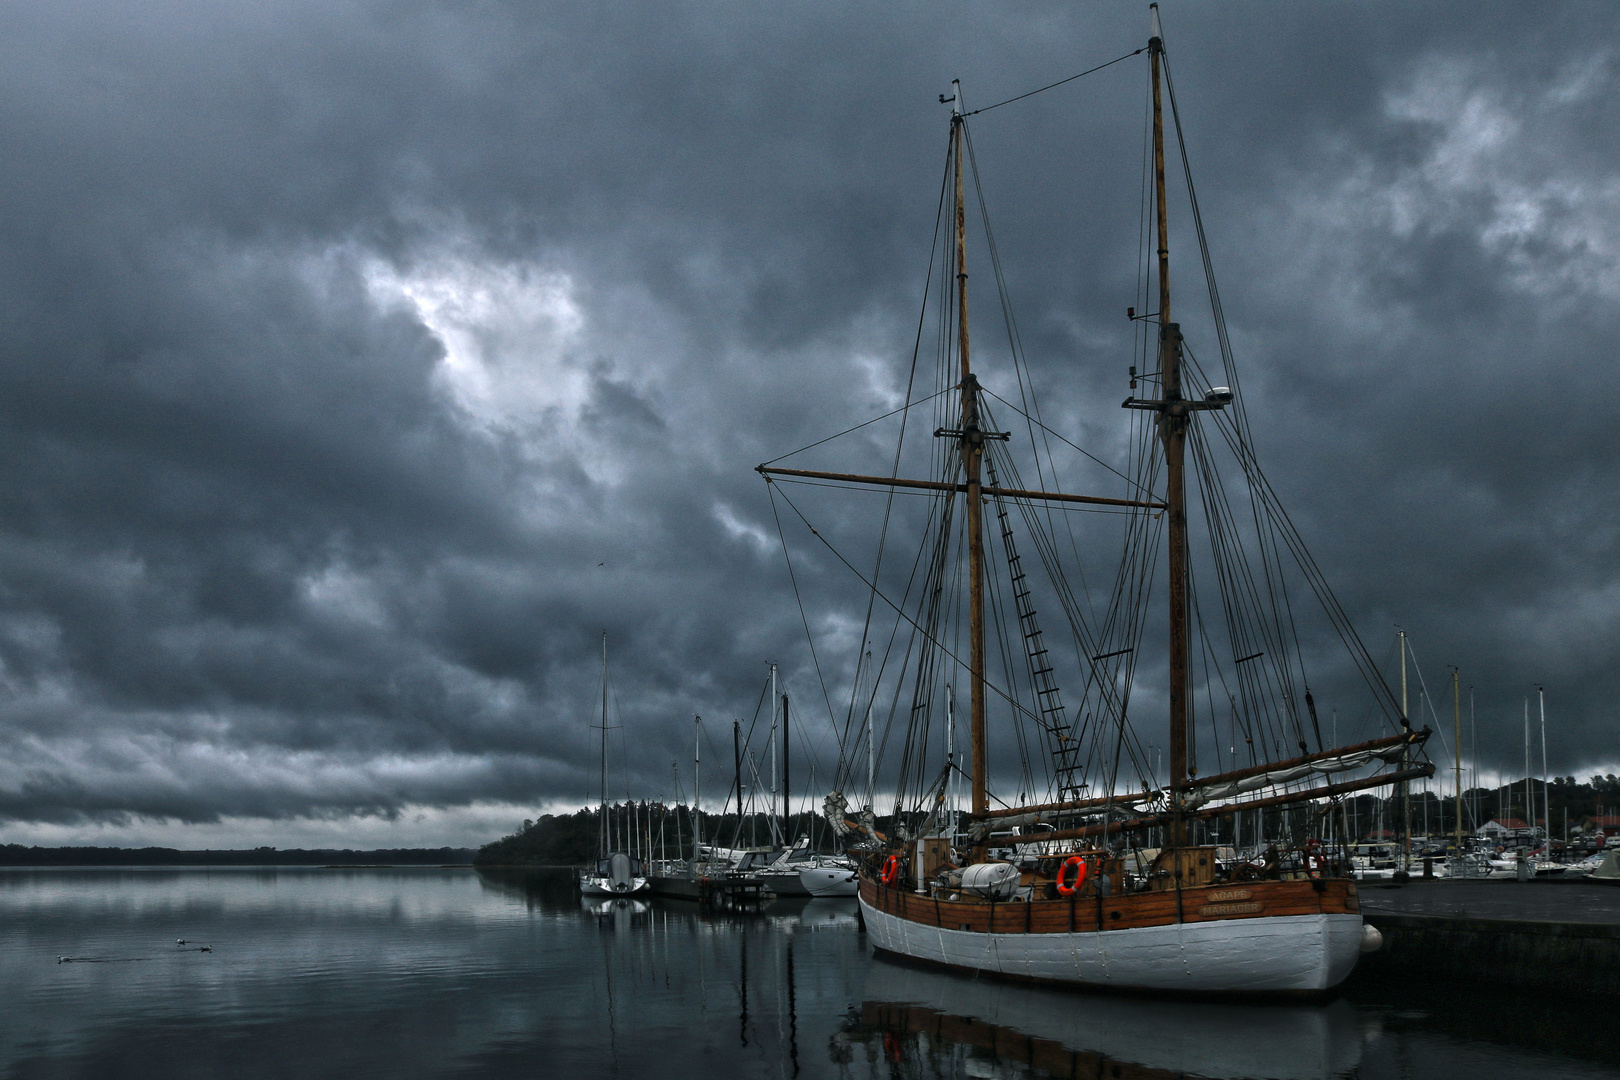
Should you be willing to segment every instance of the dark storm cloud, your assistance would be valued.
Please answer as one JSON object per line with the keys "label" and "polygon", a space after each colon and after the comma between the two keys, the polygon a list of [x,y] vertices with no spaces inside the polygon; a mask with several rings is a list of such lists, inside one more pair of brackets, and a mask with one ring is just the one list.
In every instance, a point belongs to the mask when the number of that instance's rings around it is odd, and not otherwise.
{"label": "dark storm cloud", "polygon": [[[85,3],[10,7],[0,19],[0,686],[0,815],[14,823],[323,815],[584,798],[593,786],[596,649],[609,631],[631,791],[667,796],[669,761],[686,758],[694,712],[712,726],[751,716],[767,658],[782,660],[801,717],[826,715],[755,464],[892,407],[904,386],[943,158],[947,117],[932,98],[960,76],[971,107],[1027,90],[1143,44],[1142,7],[912,7],[279,5],[263,9]],[[1166,28],[1193,165],[1265,461],[1377,654],[1396,621],[1413,632],[1432,688],[1450,662],[1479,684],[1483,744],[1514,743],[1516,697],[1540,679],[1555,687],[1554,770],[1613,760],[1614,643],[1620,627],[1611,352],[1620,277],[1615,175],[1615,16],[1604,7],[1416,9],[1407,4],[1167,8]],[[1057,394],[1049,421],[1114,453],[1136,267],[1143,73],[1139,60],[974,121],[975,148],[1036,381]],[[846,691],[859,584],[799,531],[795,564],[835,705]],[[1199,284],[1187,259],[1176,279],[1197,348]],[[863,504],[824,511],[833,530],[871,520]],[[984,291],[985,366],[994,371],[993,304]],[[1175,220],[1177,255],[1192,248],[1184,214]]]}

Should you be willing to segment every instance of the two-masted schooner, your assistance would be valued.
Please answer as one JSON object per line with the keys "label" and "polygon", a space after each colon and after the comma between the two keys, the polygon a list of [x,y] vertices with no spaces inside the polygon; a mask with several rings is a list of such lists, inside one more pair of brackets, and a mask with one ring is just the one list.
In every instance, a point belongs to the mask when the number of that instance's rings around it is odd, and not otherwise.
{"label": "two-masted schooner", "polygon": [[[1027,402],[1028,369],[1019,368],[1017,393],[1000,398],[980,383],[970,362],[964,166],[973,153],[959,84],[952,105],[939,243],[955,276],[941,283],[941,347],[934,405],[933,477],[920,479],[881,475],[760,465],[772,495],[805,516],[783,488],[793,483],[852,485],[935,500],[899,600],[870,578],[876,608],[894,613],[889,659],[856,676],[865,700],[851,703],[852,724],[870,715],[880,682],[893,688],[890,732],[901,749],[894,812],[881,822],[870,804],[852,817],[842,789],[827,798],[828,817],[865,856],[858,897],[870,942],[882,950],[952,967],[1036,980],[1142,990],[1214,993],[1315,993],[1338,985],[1352,969],[1367,939],[1345,853],[1341,795],[1433,775],[1421,754],[1428,730],[1414,732],[1257,466],[1213,279],[1209,284],[1221,379],[1207,378],[1172,317],[1165,169],[1165,90],[1177,114],[1156,4],[1147,54],[1151,100],[1150,180],[1143,211],[1151,211],[1156,310],[1128,313],[1141,335],[1144,394],[1123,401],[1133,426],[1125,498],[1064,493],[1049,448],[1060,438]],[[1309,593],[1346,652],[1370,695],[1384,734],[1348,747],[1324,746],[1309,677],[1320,651],[1304,644],[1297,624]],[[1060,569],[1075,535],[1064,513],[1108,512],[1124,523],[1123,557],[1102,614],[1067,586]],[[1148,699],[1168,706],[1165,783],[1128,714],[1146,630],[1167,627],[1167,690]],[[967,681],[970,808],[959,816],[946,796],[961,767],[949,751],[957,678]],[[1022,757],[1024,779],[993,807],[988,761],[991,711]],[[990,411],[1004,408],[1030,435],[1037,482],[1027,483]],[[1211,555],[1196,563],[1189,548],[1189,487],[1208,520]],[[1068,652],[1053,645],[1039,613],[1054,604],[1075,641]],[[1161,566],[1168,611],[1150,618],[1146,599]],[[1218,766],[1201,776],[1196,761],[1200,737]],[[1188,192],[1201,248],[1204,235],[1188,171]],[[1009,316],[1009,349],[1018,368],[1021,346]],[[946,617],[965,614],[964,630],[946,629]],[[846,723],[846,758],[859,737]],[[1212,734],[1194,736],[1194,713]],[[839,787],[857,786],[847,766]]]}

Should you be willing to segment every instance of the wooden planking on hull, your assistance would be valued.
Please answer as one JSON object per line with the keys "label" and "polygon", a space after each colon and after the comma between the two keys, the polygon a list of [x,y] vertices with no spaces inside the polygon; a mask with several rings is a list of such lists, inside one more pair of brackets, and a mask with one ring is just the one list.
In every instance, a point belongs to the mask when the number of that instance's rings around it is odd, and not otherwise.
{"label": "wooden planking on hull", "polygon": [[860,895],[871,907],[921,925],[981,933],[1053,933],[1130,929],[1160,925],[1319,914],[1357,914],[1359,910],[1355,882],[1345,879],[1302,880],[1225,883],[1183,889],[1100,897],[1096,895],[1063,899],[991,903],[944,900],[861,880]]}

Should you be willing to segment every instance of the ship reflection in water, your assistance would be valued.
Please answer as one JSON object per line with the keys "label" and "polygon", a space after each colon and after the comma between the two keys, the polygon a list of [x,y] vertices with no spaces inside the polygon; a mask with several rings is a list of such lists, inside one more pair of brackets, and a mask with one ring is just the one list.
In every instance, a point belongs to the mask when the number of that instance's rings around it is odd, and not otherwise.
{"label": "ship reflection in water", "polygon": [[625,898],[607,898],[580,896],[580,906],[584,911],[602,918],[614,919],[615,927],[627,929],[635,924],[636,917],[649,915],[651,908],[650,901]]}
{"label": "ship reflection in water", "polygon": [[1353,1075],[1362,1063],[1363,1017],[1345,999],[1319,1005],[1218,1003],[1085,994],[998,982],[913,967],[880,958],[872,961],[858,1020],[834,1037],[833,1056],[850,1062],[860,1057],[885,1059],[895,1076],[1094,1077],[1103,1080],[1157,1080],[1193,1075],[1220,1080],[1315,1080]]}

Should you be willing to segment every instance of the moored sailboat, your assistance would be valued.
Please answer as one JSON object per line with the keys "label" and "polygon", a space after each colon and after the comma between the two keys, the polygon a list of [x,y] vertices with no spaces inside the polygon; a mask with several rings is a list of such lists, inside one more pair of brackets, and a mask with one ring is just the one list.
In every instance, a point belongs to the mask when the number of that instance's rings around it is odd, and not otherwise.
{"label": "moored sailboat", "polygon": [[626,897],[647,893],[650,887],[642,861],[625,852],[612,850],[613,839],[607,795],[607,732],[609,728],[609,697],[607,636],[604,630],[602,641],[601,707],[600,714],[601,748],[600,759],[601,781],[598,820],[598,857],[594,864],[580,872],[578,884],[581,895],[585,897]]}
{"label": "moored sailboat", "polygon": [[[947,966],[1036,980],[1130,989],[1211,993],[1319,992],[1346,978],[1367,940],[1346,856],[1316,837],[1336,826],[1339,796],[1432,775],[1433,765],[1417,760],[1429,732],[1413,730],[1258,471],[1212,285],[1211,294],[1229,386],[1211,385],[1190,361],[1171,309],[1161,73],[1168,76],[1156,5],[1147,53],[1151,70],[1153,191],[1158,307],[1133,321],[1156,326],[1156,368],[1138,378],[1157,384],[1158,395],[1123,402],[1140,421],[1128,498],[1109,498],[1025,487],[989,414],[990,398],[1016,411],[1032,430],[1050,434],[1035,411],[1020,409],[982,387],[970,362],[964,184],[967,117],[959,84],[950,100],[951,243],[955,334],[941,350],[956,411],[933,434],[947,445],[928,480],[760,465],[767,483],[830,482],[927,493],[937,500],[916,563],[915,613],[882,596],[913,637],[898,665],[912,688],[895,809],[883,830],[869,807],[852,820],[842,791],[827,798],[827,818],[867,852],[857,889],[870,941],[881,950]],[[1014,533],[1021,520],[1048,574],[1061,559],[1046,517],[1055,509],[1106,509],[1126,519],[1126,552],[1107,614],[1091,620],[1060,580],[1048,586],[1077,640],[1070,670],[1085,700],[1072,714],[1062,704],[1056,650],[1048,647]],[[1349,747],[1324,746],[1296,628],[1267,629],[1260,618],[1293,619],[1292,607],[1278,601],[1284,554],[1293,557],[1393,730]],[[1161,552],[1168,581],[1168,783],[1120,784],[1121,765],[1128,757],[1146,775],[1127,712],[1146,620],[1144,599]],[[960,768],[949,749],[938,772],[926,763],[936,692],[959,673],[969,681],[971,806],[962,830],[945,806],[947,785]],[[1188,538],[1188,450],[1211,532],[1228,653],[1218,657],[1193,587]],[[1201,777],[1192,756],[1191,698],[1227,687],[1233,743],[1226,769]],[[1200,416],[1236,454],[1253,503],[1260,554],[1255,564],[1233,550],[1239,537]],[[1017,733],[1025,777],[1019,796],[990,805],[987,714],[993,698]],[[1240,814],[1262,825],[1270,813],[1279,834],[1237,857]],[[1036,799],[1029,777],[1037,739],[1047,744],[1048,798]],[[952,605],[966,607],[966,657],[941,622]],[[1003,679],[991,681],[987,626],[999,632]],[[1192,678],[1191,624],[1202,629],[1202,686]],[[1006,566],[991,574],[987,534],[998,537]],[[1239,725],[1250,761],[1238,763]],[[1012,602],[997,615],[990,594]],[[1299,753],[1278,754],[1285,737]]]}

